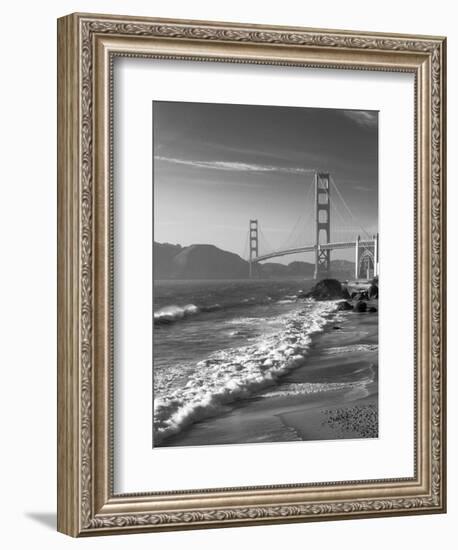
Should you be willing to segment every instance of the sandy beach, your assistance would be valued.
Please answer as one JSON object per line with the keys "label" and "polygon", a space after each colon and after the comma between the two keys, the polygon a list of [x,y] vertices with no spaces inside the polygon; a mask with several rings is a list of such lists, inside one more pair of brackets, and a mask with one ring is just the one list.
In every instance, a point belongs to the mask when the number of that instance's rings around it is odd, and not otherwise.
{"label": "sandy beach", "polygon": [[[280,379],[275,386],[269,387],[254,396],[226,407],[225,411],[219,411],[217,416],[197,422],[168,440],[168,446],[253,443],[265,442],[376,438],[378,434],[378,313],[358,313],[352,311],[339,313],[335,322],[328,323],[324,331],[312,337],[312,344],[303,364]],[[372,301],[367,304],[378,308],[377,301]]]}

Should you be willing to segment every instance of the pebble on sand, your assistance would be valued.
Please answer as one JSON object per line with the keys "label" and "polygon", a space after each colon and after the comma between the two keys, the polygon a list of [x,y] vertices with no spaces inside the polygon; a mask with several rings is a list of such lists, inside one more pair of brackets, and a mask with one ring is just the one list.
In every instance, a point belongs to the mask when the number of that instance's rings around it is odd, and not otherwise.
{"label": "pebble on sand", "polygon": [[360,437],[369,438],[378,438],[378,409],[376,405],[372,404],[367,405],[356,405],[352,407],[327,410],[323,411],[327,418],[326,423],[340,433],[344,437],[346,432],[356,432]]}

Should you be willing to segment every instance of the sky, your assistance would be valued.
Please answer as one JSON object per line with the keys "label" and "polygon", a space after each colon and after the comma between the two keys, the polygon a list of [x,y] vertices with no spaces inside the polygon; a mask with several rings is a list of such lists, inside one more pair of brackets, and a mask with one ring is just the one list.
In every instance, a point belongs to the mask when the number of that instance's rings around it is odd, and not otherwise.
{"label": "sky", "polygon": [[[329,172],[345,203],[341,199],[338,192],[331,188],[331,240],[349,240],[361,235],[377,233],[378,223],[378,113],[373,111],[177,102],[155,102],[153,106],[153,126],[154,240],[187,246],[193,244],[210,244],[246,257],[249,219],[257,219],[262,233],[260,254],[284,247],[314,242],[313,223],[313,182],[314,170]],[[274,260],[284,263],[299,260],[313,261],[312,254],[302,254]],[[352,259],[353,251],[334,252],[333,258]]]}

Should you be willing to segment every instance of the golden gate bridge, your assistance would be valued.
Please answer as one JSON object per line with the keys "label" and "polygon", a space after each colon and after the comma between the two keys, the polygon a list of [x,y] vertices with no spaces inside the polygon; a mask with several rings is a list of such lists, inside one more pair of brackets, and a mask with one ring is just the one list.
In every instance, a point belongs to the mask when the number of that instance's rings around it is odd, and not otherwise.
{"label": "golden gate bridge", "polygon": [[[278,248],[272,248],[263,234],[258,219],[250,219],[247,242],[249,249],[248,261],[249,265],[249,277],[253,279],[257,275],[256,265],[269,259],[306,252],[313,253],[315,266],[314,273],[314,279],[329,276],[331,271],[331,252],[337,250],[354,249],[355,272],[355,279],[367,278],[378,276],[379,255],[378,234],[371,235],[359,224],[337,186],[330,173],[313,170],[314,177],[306,193],[304,214],[298,219],[286,241]],[[331,240],[331,215],[333,219],[333,237]],[[304,242],[304,237],[311,236],[309,242]]]}

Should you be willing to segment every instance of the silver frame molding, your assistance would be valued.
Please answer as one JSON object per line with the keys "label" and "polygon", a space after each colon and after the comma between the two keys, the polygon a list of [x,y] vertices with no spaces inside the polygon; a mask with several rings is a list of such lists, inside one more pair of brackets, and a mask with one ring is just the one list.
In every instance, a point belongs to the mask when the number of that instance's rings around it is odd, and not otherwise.
{"label": "silver frame molding", "polygon": [[[445,512],[445,318],[445,93],[446,41],[444,37],[395,35],[345,31],[85,14],[74,14],[58,19],[58,531],[74,536],[309,521]],[[113,344],[112,316],[113,298],[112,119],[112,61],[117,56],[124,56],[211,62],[284,65],[413,73],[415,78],[415,304],[415,474],[413,478],[217,489],[118,495],[113,492],[112,412]]]}

